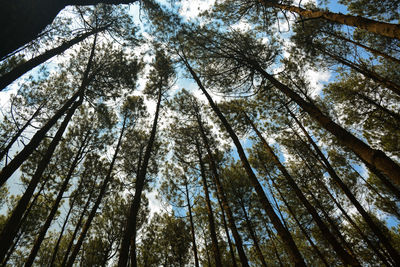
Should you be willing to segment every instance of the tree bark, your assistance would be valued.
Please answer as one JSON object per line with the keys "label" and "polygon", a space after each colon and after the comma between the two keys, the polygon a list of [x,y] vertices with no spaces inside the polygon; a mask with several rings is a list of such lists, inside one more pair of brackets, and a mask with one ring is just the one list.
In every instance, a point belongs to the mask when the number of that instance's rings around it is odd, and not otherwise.
{"label": "tree bark", "polygon": [[112,179],[112,172],[115,164],[122,140],[126,127],[126,121],[128,119],[124,116],[122,127],[118,141],[115,150],[114,154],[112,159],[106,176],[100,189],[100,191],[87,219],[76,244],[66,264],[67,267],[72,267],[77,256],[88,231],[95,216],[108,187],[108,185]]}
{"label": "tree bark", "polygon": [[325,257],[318,248],[312,240],[310,236],[297,218],[295,213],[291,207],[275,182],[272,178],[270,179],[286,207],[298,226],[301,231],[306,238],[309,243],[326,267],[329,267],[330,265],[327,261]]}
{"label": "tree bark", "polygon": [[[4,185],[4,184],[9,178],[33,152],[37,148],[41,142],[45,137],[47,133],[65,113],[68,109],[75,101],[79,97],[83,97],[84,92],[86,88],[90,83],[93,78],[88,76],[90,72],[95,52],[95,48],[97,39],[97,35],[95,35],[91,51],[89,57],[88,61],[82,80],[81,84],[77,92],[63,105],[43,127],[38,131],[35,134],[30,141],[10,162],[10,163],[3,168],[0,173],[0,187]],[[78,101],[83,101],[83,99]]]}
{"label": "tree bark", "polygon": [[50,212],[44,224],[41,228],[35,242],[33,247],[25,263],[25,267],[29,267],[33,265],[35,257],[36,257],[41,245],[42,241],[43,241],[48,230],[57,212],[62,199],[64,194],[68,187],[70,181],[82,155],[89,139],[90,131],[88,131],[84,138],[84,139],[75,156],[67,174],[62,184],[55,201],[54,202]]}
{"label": "tree bark", "polygon": [[61,125],[50,144],[45,154],[41,160],[38,164],[37,168],[25,192],[19,201],[13,212],[11,216],[7,221],[0,235],[0,240],[3,240],[0,244],[0,261],[2,261],[8,250],[15,236],[18,231],[20,221],[24,213],[35,190],[40,181],[45,170],[56,148],[60,141],[65,130],[77,108],[80,106],[83,100],[83,95],[81,95],[79,101],[75,102],[74,104],[68,112]]}
{"label": "tree bark", "polygon": [[324,114],[312,103],[306,101],[295,92],[285,85],[280,82],[261,68],[257,63],[251,62],[256,69],[277,88],[288,97],[295,102],[315,120],[325,129],[335,136],[341,143],[353,151],[371,170],[375,169],[385,174],[395,184],[400,185],[400,166],[396,163],[383,152],[380,150],[373,149],[368,145],[337,124]]}
{"label": "tree bark", "polygon": [[128,4],[136,2],[138,0],[52,0],[36,0],[34,3],[30,0],[20,0],[18,1],[3,1],[0,5],[0,25],[4,25],[0,29],[0,34],[2,41],[0,44],[0,60],[19,48],[36,39],[39,35],[49,25],[50,25],[61,10],[70,5],[76,5],[81,6],[94,5],[102,3],[107,4]]}
{"label": "tree bark", "polygon": [[221,254],[220,254],[216,232],[215,222],[211,203],[209,195],[207,180],[204,163],[202,158],[202,154],[200,149],[200,145],[198,141],[196,139],[196,145],[199,161],[200,168],[203,187],[206,203],[207,208],[208,220],[209,227],[211,238],[213,251],[213,255],[214,257],[216,266],[222,266]]}
{"label": "tree bark", "polygon": [[279,4],[277,1],[261,0],[258,1],[266,7],[273,7],[292,12],[296,13],[306,18],[319,18],[324,19],[328,21],[350,26],[356,27],[367,31],[373,33],[378,34],[383,36],[400,40],[400,25],[387,23],[373,20],[358,16],[349,15],[345,15],[340,13],[335,13],[327,11],[316,11],[303,9],[303,8],[289,5]]}
{"label": "tree bark", "polygon": [[243,148],[237,136],[233,130],[229,123],[226,119],[204,87],[196,73],[194,72],[186,58],[181,56],[183,62],[201,90],[206,97],[210,105],[224,126],[234,143],[237,149],[239,156],[249,178],[258,196],[261,203],[267,214],[282,240],[289,255],[291,260],[295,266],[305,266],[304,260],[299,251],[290,233],[282,224],[279,218],[274,211],[262,187],[252,169],[248,160],[246,156]]}
{"label": "tree bark", "polygon": [[204,129],[203,123],[201,119],[200,114],[197,114],[196,118],[203,141],[208,155],[211,168],[213,175],[213,179],[217,189],[217,194],[221,200],[221,204],[228,217],[229,226],[231,230],[233,235],[240,260],[243,267],[249,266],[247,258],[243,247],[243,243],[239,233],[237,229],[233,215],[233,213],[230,208],[223,188],[217,168],[216,164],[215,159],[211,150],[210,144]]}
{"label": "tree bark", "polygon": [[[129,250],[130,244],[136,243],[137,219],[138,213],[140,208],[142,192],[145,184],[145,180],[148,166],[151,155],[153,144],[154,143],[157,130],[158,119],[161,106],[162,94],[162,88],[159,88],[158,96],[155,114],[151,131],[150,135],[145,152],[141,168],[137,177],[135,187],[135,195],[129,210],[129,214],[127,220],[125,228],[125,232],[121,243],[120,254],[118,262],[118,267],[126,267],[128,262]],[[137,267],[136,256],[136,250],[131,252],[131,267]]]}
{"label": "tree bark", "polygon": [[298,198],[313,218],[318,227],[327,240],[333,248],[338,256],[345,265],[356,266],[360,266],[358,260],[348,253],[341,245],[323,221],[316,210],[307,199],[293,178],[285,168],[259,131],[249,117],[244,113],[247,121],[251,126],[256,134],[259,138],[263,145],[266,151],[269,155],[284,177]]}
{"label": "tree bark", "polygon": [[319,157],[323,163],[323,165],[326,169],[331,177],[334,181],[344,193],[360,214],[370,228],[378,238],[380,242],[387,250],[397,265],[400,265],[400,255],[393,247],[388,239],[380,229],[375,223],[356,198],[352,193],[348,187],[337,174],[326,157],[325,156],[300,122],[290,109],[287,108],[288,111],[297,124],[305,135],[307,139],[312,146]]}
{"label": "tree bark", "polygon": [[0,91],[1,91],[13,82],[24,74],[55,56],[59,55],[74,45],[84,40],[92,35],[105,30],[108,27],[100,27],[102,28],[97,28],[90,31],[82,34],[76,37],[69,41],[65,42],[59,46],[55,48],[46,51],[42,54],[23,63],[17,66],[12,70],[10,72],[6,73],[0,77]]}
{"label": "tree bark", "polygon": [[255,233],[251,224],[251,220],[249,218],[246,210],[242,201],[241,199],[240,201],[240,205],[243,212],[246,225],[247,230],[248,229],[250,236],[253,241],[254,247],[255,245],[256,253],[257,255],[262,264],[262,266],[267,267],[263,254],[259,245],[258,239]]}
{"label": "tree bark", "polygon": [[[190,221],[191,232],[192,238],[192,247],[194,255],[195,263],[195,267],[199,267],[199,264],[198,255],[196,242],[195,231],[191,206],[190,200],[188,187],[187,180],[186,180],[185,181],[185,185],[186,197],[188,208],[189,217]],[[186,176],[185,178],[186,179]]]}

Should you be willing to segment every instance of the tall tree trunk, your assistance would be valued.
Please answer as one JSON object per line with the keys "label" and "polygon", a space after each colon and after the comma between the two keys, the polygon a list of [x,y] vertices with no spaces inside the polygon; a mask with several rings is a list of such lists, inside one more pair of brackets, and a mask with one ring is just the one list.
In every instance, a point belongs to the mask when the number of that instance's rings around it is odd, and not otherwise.
{"label": "tall tree trunk", "polygon": [[328,21],[350,26],[356,27],[370,32],[391,38],[400,39],[400,25],[387,23],[373,20],[358,16],[349,15],[345,15],[340,13],[335,13],[327,11],[317,11],[304,9],[300,7],[289,5],[280,4],[276,1],[262,0],[258,0],[266,7],[273,7],[296,13],[306,18],[319,18],[324,19]]}
{"label": "tall tree trunk", "polygon": [[213,253],[214,258],[216,266],[222,266],[221,254],[220,254],[216,232],[215,222],[211,203],[209,195],[209,193],[206,174],[205,170],[205,166],[202,157],[202,155],[199,142],[196,139],[196,145],[198,156],[200,168],[203,187],[206,202],[208,218],[208,221],[210,233],[212,243]]}
{"label": "tall tree trunk", "polygon": [[[140,208],[142,191],[144,187],[148,164],[150,159],[154,141],[156,136],[159,114],[161,106],[162,94],[162,88],[159,88],[158,96],[155,114],[151,131],[150,135],[145,152],[141,168],[137,177],[135,185],[135,195],[129,210],[129,214],[127,220],[123,237],[121,244],[120,254],[118,262],[118,267],[126,267],[127,265],[129,253],[129,248],[132,244],[136,242],[137,220],[138,213]],[[136,250],[131,252],[131,267],[137,267],[136,258]]]}
{"label": "tall tree trunk", "polygon": [[291,207],[282,193],[278,186],[272,178],[270,176],[270,179],[278,193],[283,202],[299,228],[303,234],[306,238],[308,242],[314,250],[325,266],[329,267],[330,265],[327,261],[325,257],[318,248],[315,244],[310,236],[306,230],[297,218],[295,213]]}
{"label": "tall tree trunk", "polygon": [[295,102],[315,120],[325,129],[335,136],[341,143],[350,149],[373,171],[378,171],[383,173],[390,178],[393,183],[400,185],[400,166],[396,163],[383,152],[380,150],[373,149],[368,145],[337,124],[319,110],[313,103],[307,102],[287,86],[283,84],[265,71],[255,62],[249,62],[267,79],[277,88],[288,97]]}
{"label": "tall tree trunk", "polygon": [[307,199],[293,178],[285,168],[259,131],[249,117],[244,113],[247,121],[251,126],[256,134],[259,138],[263,145],[266,151],[269,155],[284,177],[298,198],[301,202],[306,208],[313,218],[321,232],[333,248],[337,254],[337,255],[345,265],[360,266],[358,260],[348,253],[341,245],[323,221],[316,210]]}
{"label": "tall tree trunk", "polygon": [[[390,116],[395,119],[396,119],[397,123],[400,123],[400,114],[396,113],[397,112],[392,111],[385,107],[381,105],[369,97],[359,92],[354,92],[354,93],[366,102],[371,105],[375,107],[382,112]],[[393,124],[391,125],[397,125],[392,123],[391,123],[389,119],[388,122],[389,123]]]}
{"label": "tall tree trunk", "polygon": [[92,67],[93,60],[95,53],[95,48],[97,39],[97,35],[96,33],[93,43],[86,68],[84,72],[81,84],[77,92],[63,105],[43,127],[38,131],[35,134],[30,140],[30,141],[10,162],[10,163],[3,168],[0,173],[0,187],[4,185],[4,184],[9,178],[33,152],[37,148],[41,142],[45,137],[48,131],[57,123],[58,119],[62,117],[72,104],[80,97],[82,99],[78,101],[82,102],[83,100],[83,95],[86,88],[90,83],[93,78],[88,76]]}
{"label": "tall tree trunk", "polygon": [[198,256],[196,241],[194,224],[193,219],[189,194],[188,185],[186,178],[185,176],[185,185],[186,197],[188,208],[189,217],[190,221],[191,232],[192,240],[192,247],[194,255],[195,263],[195,267],[199,267],[199,263]]}
{"label": "tall tree trunk", "polygon": [[45,62],[53,57],[61,54],[72,46],[84,40],[90,36],[99,32],[103,31],[108,27],[102,27],[100,28],[96,28],[90,31],[80,35],[76,37],[69,41],[65,42],[59,46],[55,48],[46,51],[42,54],[23,63],[17,66],[9,72],[4,74],[0,78],[0,91],[1,91],[10,84],[27,72]]}
{"label": "tall tree trunk", "polygon": [[[44,105],[43,104],[38,107],[38,108],[32,115],[24,125],[16,132],[3,150],[1,150],[0,155],[0,162],[3,158],[3,157],[7,156],[9,151],[14,144],[22,134],[25,130],[31,123],[34,118],[38,115]],[[5,165],[7,165],[7,157],[5,161],[6,162]]]}
{"label": "tall tree trunk", "polygon": [[392,91],[394,93],[398,95],[400,95],[400,85],[384,77],[372,70],[368,69],[360,65],[350,61],[340,56],[326,50],[324,49],[318,48],[316,49],[320,51],[324,54],[327,55],[342,64],[349,67],[354,70],[360,73],[366,77],[378,83]]}
{"label": "tall tree trunk", "polygon": [[364,49],[378,56],[380,56],[395,63],[400,64],[400,60],[391,56],[376,49],[372,48],[353,40],[346,37],[340,34],[334,33],[335,32],[322,31],[322,32],[345,41],[351,43]]}
{"label": "tall tree trunk", "polygon": [[262,266],[267,267],[267,265],[261,249],[259,245],[258,239],[254,231],[252,226],[251,221],[248,216],[247,212],[242,200],[238,200],[240,201],[240,206],[243,212],[246,225],[246,227],[248,230],[251,238],[253,242],[254,246],[256,250],[256,253],[258,257],[262,264]]}
{"label": "tall tree trunk", "polygon": [[66,176],[62,184],[55,201],[54,202],[50,212],[44,224],[41,228],[35,242],[33,247],[25,263],[25,266],[28,267],[32,266],[35,258],[40,248],[41,244],[44,239],[48,229],[50,226],[57,212],[62,199],[64,194],[67,189],[74,172],[81,158],[90,136],[90,129],[86,134],[83,141],[78,150]]}
{"label": "tall tree trunk", "polygon": [[43,157],[39,163],[35,172],[32,177],[30,182],[25,192],[14,209],[13,213],[7,221],[0,235],[0,240],[3,240],[0,244],[0,258],[2,262],[15,236],[18,231],[20,221],[23,215],[36,188],[39,183],[46,168],[56,148],[60,141],[65,130],[77,108],[80,106],[83,100],[83,95],[81,95],[79,100],[71,107],[55,135]]}
{"label": "tall tree trunk", "polygon": [[209,159],[209,161],[213,175],[213,179],[216,186],[217,192],[220,198],[222,206],[227,215],[230,229],[231,229],[233,237],[234,237],[236,246],[241,263],[243,267],[249,266],[247,258],[243,247],[243,243],[239,233],[236,226],[234,218],[233,213],[230,208],[223,188],[217,168],[214,156],[213,155],[208,138],[205,131],[203,123],[201,119],[200,114],[197,114],[196,118],[199,128]]}
{"label": "tall tree trunk", "polygon": [[236,259],[229,231],[226,219],[224,210],[218,193],[217,195],[217,199],[219,206],[221,210],[221,214],[223,222],[224,229],[225,231],[230,253],[232,261],[232,266],[234,267],[238,267],[236,261]]}
{"label": "tall tree trunk", "polygon": [[8,251],[6,256],[3,261],[1,265],[3,267],[7,267],[7,263],[11,256],[14,252],[18,244],[18,243],[24,232],[24,230],[22,229],[15,239],[12,246],[11,247]]}
{"label": "tall tree trunk", "polygon": [[290,233],[282,224],[279,218],[274,211],[262,187],[252,169],[248,160],[246,156],[243,148],[237,136],[228,122],[202,84],[198,76],[193,70],[185,57],[181,57],[182,60],[195,81],[203,93],[206,97],[210,105],[224,126],[234,143],[237,149],[239,156],[249,178],[267,214],[282,240],[289,255],[291,260],[295,266],[305,266],[304,260],[299,251]]}
{"label": "tall tree trunk", "polygon": [[71,237],[71,239],[65,252],[64,253],[63,259],[61,265],[62,267],[66,266],[67,261],[72,248],[75,240],[75,238],[78,233],[80,229],[87,210],[89,206],[91,201],[94,194],[94,190],[90,190],[92,191],[90,192],[86,202],[81,213],[77,222],[75,226],[74,231]]}
{"label": "tall tree trunk", "polygon": [[115,164],[122,140],[126,127],[126,123],[127,119],[125,115],[124,117],[122,127],[118,141],[115,150],[114,154],[112,159],[106,176],[100,189],[100,191],[87,219],[83,227],[77,242],[75,245],[73,250],[66,264],[67,267],[72,267],[77,256],[88,231],[95,216],[108,187],[108,185],[112,179],[112,172]]}
{"label": "tall tree trunk", "polygon": [[67,225],[69,220],[69,216],[71,215],[76,200],[76,196],[75,196],[72,202],[71,202],[67,213],[60,231],[59,234],[59,236],[55,245],[53,251],[51,259],[49,266],[54,266],[54,263],[56,259],[61,241],[63,237],[65,229]]}
{"label": "tall tree trunk", "polygon": [[308,141],[312,146],[319,157],[323,163],[323,165],[326,169],[331,177],[339,187],[344,193],[360,214],[370,228],[378,238],[380,242],[387,250],[393,259],[396,263],[396,265],[400,265],[400,255],[394,248],[391,244],[389,240],[381,230],[374,222],[370,216],[352,193],[346,184],[341,179],[333,168],[328,160],[308,133],[301,123],[289,108],[287,108],[290,114],[305,135]]}
{"label": "tall tree trunk", "polygon": [[101,4],[99,3],[110,4],[128,4],[136,2],[138,0],[36,0],[34,4],[29,0],[21,0],[17,1],[3,1],[0,5],[0,25],[4,25],[0,29],[0,35],[2,38],[2,42],[0,42],[0,61],[9,54],[30,42],[35,40],[46,27],[51,24],[60,11],[67,6],[72,5],[83,6]]}

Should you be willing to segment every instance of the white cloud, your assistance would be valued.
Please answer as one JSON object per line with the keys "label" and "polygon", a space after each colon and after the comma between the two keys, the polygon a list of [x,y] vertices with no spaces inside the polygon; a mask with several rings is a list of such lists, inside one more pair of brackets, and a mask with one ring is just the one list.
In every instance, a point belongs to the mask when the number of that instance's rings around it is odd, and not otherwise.
{"label": "white cloud", "polygon": [[306,71],[306,75],[310,83],[311,87],[313,90],[311,94],[312,97],[318,96],[321,92],[324,86],[324,84],[322,83],[328,82],[331,77],[331,72],[324,70],[318,71],[311,69],[310,69]]}
{"label": "white cloud", "polygon": [[200,13],[205,11],[209,9],[214,5],[215,1],[216,0],[203,0],[197,1],[183,0],[185,1],[181,1],[181,5],[180,14],[187,19],[193,19],[197,17]]}

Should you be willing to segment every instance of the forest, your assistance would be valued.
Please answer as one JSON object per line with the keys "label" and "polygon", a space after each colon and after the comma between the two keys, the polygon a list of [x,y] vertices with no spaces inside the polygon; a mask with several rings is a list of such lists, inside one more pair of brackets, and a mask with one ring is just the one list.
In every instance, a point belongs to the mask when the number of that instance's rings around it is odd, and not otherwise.
{"label": "forest", "polygon": [[82,0],[0,0],[0,266],[75,266],[162,267],[339,266],[400,266],[400,0]]}

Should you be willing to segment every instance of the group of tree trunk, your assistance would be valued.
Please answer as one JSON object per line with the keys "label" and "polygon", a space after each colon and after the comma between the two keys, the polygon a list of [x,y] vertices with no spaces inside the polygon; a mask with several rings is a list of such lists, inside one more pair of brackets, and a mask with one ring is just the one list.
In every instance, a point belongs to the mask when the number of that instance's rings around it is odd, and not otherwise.
{"label": "group of tree trunk", "polygon": [[[0,4],[1,35],[5,41],[0,44],[0,97],[6,97],[0,122],[0,261],[2,266],[214,266],[329,266],[400,265],[400,111],[400,27],[396,20],[400,19],[393,10],[400,7],[400,2],[387,0],[368,5],[362,0],[341,0],[336,3],[347,6],[347,14],[335,13],[312,4],[300,5],[291,2],[227,0],[217,3],[195,21],[188,21],[179,2],[163,7],[154,0],[140,1],[148,24],[131,17],[128,5],[138,1],[119,0],[41,1],[33,5],[27,1]],[[331,79],[323,84],[312,85],[310,74],[329,72]],[[289,24],[290,34],[279,31],[282,23]],[[152,37],[147,39],[140,34],[139,26]]]}

